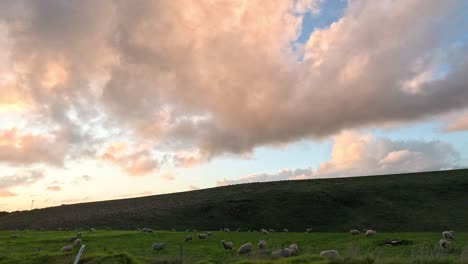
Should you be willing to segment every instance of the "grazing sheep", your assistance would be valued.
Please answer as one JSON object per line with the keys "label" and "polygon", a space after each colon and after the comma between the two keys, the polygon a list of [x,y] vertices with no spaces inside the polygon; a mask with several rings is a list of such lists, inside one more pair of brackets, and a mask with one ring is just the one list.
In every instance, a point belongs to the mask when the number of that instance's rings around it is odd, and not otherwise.
{"label": "grazing sheep", "polygon": [[222,239],[221,243],[223,246],[225,250],[232,250],[233,246],[233,242],[227,242],[223,240]]}
{"label": "grazing sheep", "polygon": [[176,230],[175,229],[171,229],[172,232],[176,232]]}
{"label": "grazing sheep", "polygon": [[96,229],[94,228],[90,228],[90,232],[96,232]]}
{"label": "grazing sheep", "polygon": [[192,231],[196,233],[198,231],[196,229],[192,229],[194,230]]}
{"label": "grazing sheep", "polygon": [[283,229],[283,232],[289,232],[289,230],[287,229]]}
{"label": "grazing sheep", "polygon": [[267,245],[267,244],[265,240],[260,240],[258,244],[258,247],[261,251],[262,250],[266,249]]}
{"label": "grazing sheep", "polygon": [[62,228],[58,228],[57,231],[62,231]]}
{"label": "grazing sheep", "polygon": [[276,230],[272,229],[267,230],[271,233],[276,232],[274,231]]}
{"label": "grazing sheep", "polygon": [[329,259],[333,259],[338,257],[339,255],[338,251],[336,250],[325,250],[320,253],[320,257],[326,258]]}
{"label": "grazing sheep", "polygon": [[311,233],[312,232],[312,228],[307,228],[306,231],[306,233]]}
{"label": "grazing sheep", "polygon": [[372,236],[376,234],[377,232],[373,230],[367,230],[365,234],[366,237]]}
{"label": "grazing sheep", "polygon": [[208,236],[211,236],[213,233],[209,231],[210,232],[206,232],[207,237]]}
{"label": "grazing sheep", "polygon": [[293,256],[297,255],[298,253],[298,245],[296,244],[291,244],[289,247],[289,248],[291,251]]}
{"label": "grazing sheep", "polygon": [[153,229],[147,228],[143,228],[140,230],[144,233],[152,233],[155,231]]}
{"label": "grazing sheep", "polygon": [[184,240],[184,242],[192,241],[193,239],[191,235],[187,236],[186,236]]}
{"label": "grazing sheep", "polygon": [[293,254],[290,248],[282,248],[284,249],[280,249],[276,251],[273,251],[272,253],[272,257],[274,258],[285,257],[289,257],[293,255]]}
{"label": "grazing sheep", "polygon": [[79,245],[83,244],[83,243],[82,239],[78,238],[74,240],[73,244],[75,245]]}
{"label": "grazing sheep", "polygon": [[75,236],[71,238],[70,237],[69,242],[73,242],[80,237],[77,236]]}
{"label": "grazing sheep", "polygon": [[78,237],[82,236],[82,232],[78,232],[76,236]]}
{"label": "grazing sheep", "polygon": [[235,232],[239,232],[240,230],[240,228],[239,228],[235,230]]}
{"label": "grazing sheep", "polygon": [[239,247],[239,248],[237,252],[237,254],[243,254],[250,253],[252,251],[253,245],[250,243],[246,243]]}
{"label": "grazing sheep", "polygon": [[188,229],[184,232],[190,232],[190,229]]}
{"label": "grazing sheep", "polygon": [[444,239],[449,240],[454,240],[454,238],[453,231],[446,231],[442,232],[442,235]]}
{"label": "grazing sheep", "polygon": [[19,236],[16,234],[14,234],[10,236],[10,238],[15,239]]}
{"label": "grazing sheep", "polygon": [[72,252],[73,250],[73,245],[67,245],[61,248],[61,252]]}
{"label": "grazing sheep", "polygon": [[261,232],[266,235],[268,235],[269,232],[265,229],[261,229]]}
{"label": "grazing sheep", "polygon": [[153,243],[152,246],[152,250],[155,251],[159,251],[164,249],[166,243],[164,242],[162,243]]}
{"label": "grazing sheep", "polygon": [[46,229],[44,228],[40,228],[39,231],[46,231]]}
{"label": "grazing sheep", "polygon": [[349,230],[349,232],[351,235],[355,235],[360,234],[360,231],[356,229],[351,229],[353,230]]}
{"label": "grazing sheep", "polygon": [[450,248],[451,244],[449,240],[445,239],[440,239],[439,241],[439,245],[440,245],[442,249],[446,250]]}
{"label": "grazing sheep", "polygon": [[206,239],[207,238],[207,234],[199,234],[196,236],[200,239]]}
{"label": "grazing sheep", "polygon": [[224,232],[230,232],[230,229],[228,228],[224,228]]}

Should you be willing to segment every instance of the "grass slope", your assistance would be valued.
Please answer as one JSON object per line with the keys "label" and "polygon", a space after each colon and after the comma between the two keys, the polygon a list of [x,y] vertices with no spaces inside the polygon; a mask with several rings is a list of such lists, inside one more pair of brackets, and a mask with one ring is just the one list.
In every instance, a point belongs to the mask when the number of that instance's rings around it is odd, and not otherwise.
{"label": "grass slope", "polygon": [[[250,232],[216,232],[210,237],[205,240],[198,240],[195,233],[161,231],[147,234],[135,231],[109,231],[99,230],[95,233],[83,232],[82,240],[87,245],[80,264],[109,264],[178,263],[179,245],[183,244],[183,263],[297,263],[329,263],[318,257],[321,250],[334,249],[340,251],[340,259],[334,263],[417,263],[421,264],[428,263],[468,263],[468,232],[456,232],[452,249],[447,252],[440,249],[438,243],[442,233],[379,233],[375,236],[366,238],[362,235],[352,236],[346,233],[274,233],[266,234]],[[75,231],[66,232],[50,231],[43,232],[33,231],[14,233],[10,231],[2,231],[0,235],[0,263],[5,264],[70,264],[80,247],[75,247],[73,254],[63,254],[58,251],[63,246],[69,244],[68,239],[74,235]],[[220,243],[221,239],[233,242],[235,250],[242,244],[250,242],[256,245],[260,239],[266,240],[268,245],[267,250],[262,252],[255,248],[250,256],[238,256],[235,252],[225,252]],[[275,260],[271,258],[271,251],[279,249],[282,245],[287,246],[293,242],[299,245],[299,256],[283,259]],[[380,245],[382,241],[389,239],[401,239],[410,240],[413,244],[402,246],[392,246]],[[163,252],[155,253],[151,251],[152,242],[167,242],[166,247]],[[193,235],[194,241],[183,243],[183,239],[187,234]],[[17,234],[17,238],[10,238],[12,234]]]}
{"label": "grass slope", "polygon": [[244,230],[266,228],[282,229],[287,228],[291,231],[303,231],[309,226],[315,231],[338,232],[352,228],[374,228],[380,231],[437,231],[448,229],[468,231],[468,169],[447,171],[364,177],[255,183],[221,187],[195,191],[128,199],[68,205],[28,211],[15,212],[0,217],[0,229],[32,229],[45,228],[49,229],[86,227],[111,227],[115,229],[135,229],[139,227],[148,227],[156,229],[171,229],[184,230],[188,228],[203,230],[217,230],[223,227],[234,229],[239,227]]}

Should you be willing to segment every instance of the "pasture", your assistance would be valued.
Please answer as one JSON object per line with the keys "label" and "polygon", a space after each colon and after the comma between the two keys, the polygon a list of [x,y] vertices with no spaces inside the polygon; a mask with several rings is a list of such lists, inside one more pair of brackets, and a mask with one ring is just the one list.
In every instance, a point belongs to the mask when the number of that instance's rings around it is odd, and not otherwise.
{"label": "pasture", "polygon": [[[182,263],[368,263],[468,263],[468,232],[456,232],[451,249],[447,251],[440,249],[438,242],[441,237],[441,232],[395,233],[379,233],[372,237],[366,237],[362,234],[358,235],[351,235],[347,232],[339,233],[315,233],[277,232],[266,235],[259,232],[228,232],[214,231],[213,235],[203,240],[198,239],[195,232],[185,232],[157,231],[153,233],[143,233],[139,231],[129,231],[99,230],[95,232],[83,231],[82,238],[86,247],[80,263],[94,264],[141,263],[179,263],[180,245],[182,245]],[[0,231],[0,263],[11,264],[41,264],[45,263],[56,264],[71,264],[79,249],[79,245],[74,247],[73,253],[60,253],[62,246],[70,244],[69,239],[75,235],[78,231]],[[299,255],[287,258],[275,259],[271,258],[271,252],[295,242],[299,247]],[[319,258],[320,251],[334,248],[339,251],[340,257],[332,262]],[[237,255],[236,251],[239,246],[248,242],[254,243],[254,250],[250,255],[242,256]],[[395,239],[408,240],[411,244],[396,246],[382,245],[383,241]],[[166,242],[166,248],[161,252],[153,252],[151,248],[153,242]],[[225,252],[220,242],[222,240],[231,241],[235,244],[232,252]],[[256,247],[260,239],[266,240],[268,246],[266,250],[261,251]],[[193,241],[183,243],[184,238],[188,235],[193,235]]]}

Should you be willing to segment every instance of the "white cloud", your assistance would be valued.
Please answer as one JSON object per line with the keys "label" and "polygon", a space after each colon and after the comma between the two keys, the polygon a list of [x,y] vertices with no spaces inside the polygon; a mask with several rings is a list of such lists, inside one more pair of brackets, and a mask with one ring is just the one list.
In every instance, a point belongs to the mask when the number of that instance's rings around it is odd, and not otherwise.
{"label": "white cloud", "polygon": [[330,160],[319,165],[316,171],[310,168],[293,170],[285,169],[275,173],[261,173],[244,176],[230,181],[226,179],[216,182],[220,185],[236,184],[240,183],[285,180],[358,176],[381,174],[398,173],[421,171],[428,171],[454,168],[458,166],[457,162],[459,158],[458,152],[449,144],[438,141],[397,141],[384,138],[373,138],[369,135],[365,135],[350,131],[345,131],[334,137],[334,143]]}

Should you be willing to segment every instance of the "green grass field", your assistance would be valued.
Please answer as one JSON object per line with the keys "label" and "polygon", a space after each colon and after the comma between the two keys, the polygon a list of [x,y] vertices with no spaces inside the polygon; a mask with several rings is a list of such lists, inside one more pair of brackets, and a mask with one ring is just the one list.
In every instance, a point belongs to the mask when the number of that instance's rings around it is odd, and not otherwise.
{"label": "green grass field", "polygon": [[[137,231],[109,231],[99,230],[95,233],[83,232],[82,238],[86,247],[80,263],[99,263],[103,264],[120,263],[179,263],[179,245],[183,245],[183,263],[468,263],[468,232],[456,232],[452,249],[447,252],[439,249],[438,241],[441,237],[441,233],[430,232],[416,233],[379,233],[375,236],[366,238],[362,235],[353,236],[347,233],[288,233],[278,232],[265,235],[261,233],[247,232],[214,232],[212,236],[203,241],[196,238],[196,233],[161,231],[153,233],[144,233]],[[75,247],[73,254],[64,254],[59,251],[76,232],[72,231],[65,232],[57,231],[0,231],[0,263],[11,264],[15,263],[34,264],[44,263],[57,264],[71,263],[80,247]],[[268,249],[262,253],[256,248],[250,256],[239,256],[234,252],[225,252],[220,243],[222,239],[234,242],[235,250],[243,243],[250,242],[256,245],[261,238],[268,242]],[[298,256],[280,259],[271,259],[271,251],[278,249],[283,245],[287,246],[292,243],[299,244],[300,252]],[[337,249],[340,253],[340,259],[333,262],[326,261],[319,257],[320,251],[328,249]],[[411,241],[412,245],[390,246],[378,244],[387,239],[403,239]],[[167,242],[166,247],[163,252],[157,253],[152,252],[151,248],[152,242]],[[193,235],[194,241],[183,243],[183,238],[189,234]],[[17,234],[17,238],[11,238],[12,234]]]}

